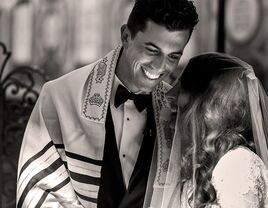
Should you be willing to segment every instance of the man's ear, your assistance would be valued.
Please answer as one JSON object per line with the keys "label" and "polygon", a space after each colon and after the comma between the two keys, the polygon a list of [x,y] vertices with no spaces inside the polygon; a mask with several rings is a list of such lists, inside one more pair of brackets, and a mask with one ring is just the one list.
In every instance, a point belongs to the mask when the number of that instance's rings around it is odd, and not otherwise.
{"label": "man's ear", "polygon": [[127,47],[128,44],[131,37],[130,31],[129,30],[126,24],[125,24],[121,26],[121,41],[123,46],[126,47]]}

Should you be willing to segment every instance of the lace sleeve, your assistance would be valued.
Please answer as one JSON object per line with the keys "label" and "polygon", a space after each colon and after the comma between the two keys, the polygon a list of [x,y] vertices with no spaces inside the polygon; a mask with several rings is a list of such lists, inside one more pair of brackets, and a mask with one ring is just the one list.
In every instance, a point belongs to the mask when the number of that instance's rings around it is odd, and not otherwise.
{"label": "lace sleeve", "polygon": [[267,195],[268,185],[268,171],[265,166],[261,159],[247,148],[240,147],[230,151],[223,156],[218,163],[215,168],[213,172],[212,178],[212,182],[216,190],[217,194],[217,205],[211,207],[232,208],[257,208],[268,207]]}

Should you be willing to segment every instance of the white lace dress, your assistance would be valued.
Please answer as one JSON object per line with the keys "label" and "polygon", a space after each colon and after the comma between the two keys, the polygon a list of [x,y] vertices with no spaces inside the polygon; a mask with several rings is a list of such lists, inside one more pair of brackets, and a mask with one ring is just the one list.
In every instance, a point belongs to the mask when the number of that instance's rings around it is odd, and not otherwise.
{"label": "white lace dress", "polygon": [[[213,171],[212,178],[212,182],[217,193],[217,201],[213,204],[207,205],[206,208],[264,208],[268,207],[268,171],[260,157],[248,149],[244,147],[239,147],[226,153],[219,161],[215,167]],[[188,204],[188,197],[191,191],[191,187],[190,183],[185,183],[184,187],[182,191],[181,200],[181,208],[188,208],[192,207]]]}

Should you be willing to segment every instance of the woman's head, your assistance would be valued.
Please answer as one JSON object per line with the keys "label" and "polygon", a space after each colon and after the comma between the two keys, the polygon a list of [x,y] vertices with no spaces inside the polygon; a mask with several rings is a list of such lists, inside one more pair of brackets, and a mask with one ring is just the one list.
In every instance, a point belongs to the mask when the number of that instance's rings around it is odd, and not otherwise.
{"label": "woman's head", "polygon": [[181,104],[181,133],[184,140],[184,144],[189,144],[183,156],[183,176],[185,180],[190,179],[189,171],[193,170],[191,162],[193,157],[195,162],[198,167],[196,170],[196,179],[197,187],[195,191],[196,195],[196,200],[199,205],[206,202],[215,200],[215,191],[210,182],[213,169],[221,156],[231,149],[239,145],[247,146],[254,151],[251,123],[246,76],[246,63],[232,57],[223,54],[215,53],[208,53],[192,58],[186,67],[181,79],[181,94],[178,96],[184,98]]}
{"label": "woman's head", "polygon": [[[240,134],[245,133],[244,128],[247,130],[251,127],[250,113],[246,80],[246,69],[240,61],[226,55],[218,53],[208,53],[206,54],[200,55],[191,59],[184,72],[181,78],[181,92],[178,96],[183,98],[181,106],[184,110],[183,114],[190,114],[190,112],[195,111],[194,117],[204,124],[206,133],[219,133],[236,132]],[[245,137],[246,135],[241,135]]]}

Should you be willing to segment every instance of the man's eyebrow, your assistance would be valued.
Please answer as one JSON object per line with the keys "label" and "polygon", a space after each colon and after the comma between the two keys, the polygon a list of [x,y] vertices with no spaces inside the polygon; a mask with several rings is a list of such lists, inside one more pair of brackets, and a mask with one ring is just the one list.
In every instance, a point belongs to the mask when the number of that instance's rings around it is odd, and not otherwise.
{"label": "man's eyebrow", "polygon": [[145,45],[147,46],[151,46],[156,48],[160,50],[160,48],[158,46],[151,42],[146,42]]}
{"label": "man's eyebrow", "polygon": [[169,55],[182,55],[184,53],[181,51],[176,51],[178,52],[174,52]]}

